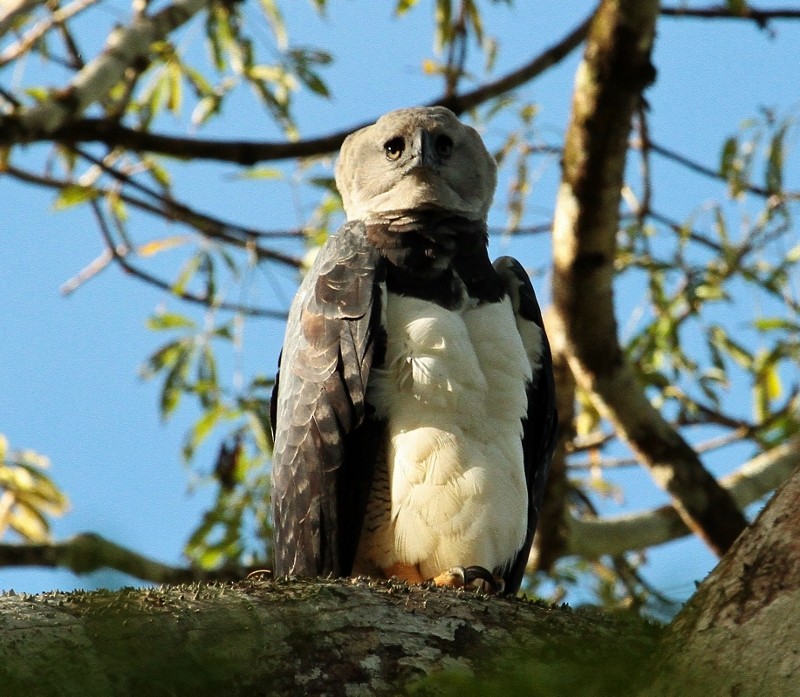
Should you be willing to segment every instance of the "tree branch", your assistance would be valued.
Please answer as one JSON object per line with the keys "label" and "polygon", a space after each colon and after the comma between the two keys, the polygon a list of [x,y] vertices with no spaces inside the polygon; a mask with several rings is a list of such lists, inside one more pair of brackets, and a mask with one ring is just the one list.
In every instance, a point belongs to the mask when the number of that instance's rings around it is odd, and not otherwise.
{"label": "tree branch", "polygon": [[652,665],[641,675],[648,681],[637,694],[649,697],[728,697],[732,695],[796,695],[800,668],[800,559],[800,475],[799,471],[783,485],[753,523],[700,586],[694,595],[670,625],[653,657]]}
{"label": "tree branch", "polygon": [[[718,181],[727,182],[727,178],[717,169],[706,166],[650,140],[645,144],[643,140],[640,147],[646,147],[651,151],[696,173]],[[742,185],[743,190],[762,198],[768,199],[773,197],[788,200],[800,198],[800,192],[782,192],[772,191],[752,183]]]}
{"label": "tree branch", "polygon": [[590,32],[585,55],[577,74],[571,119],[565,141],[563,173],[554,216],[554,260],[553,293],[556,323],[564,334],[569,363],[578,383],[592,395],[599,411],[610,421],[648,467],[656,482],[669,493],[684,522],[721,555],[746,526],[746,520],[730,496],[706,470],[695,452],[651,405],[619,346],[613,299],[613,284],[620,197],[631,119],[641,100],[641,91],[655,78],[650,58],[658,8],[657,0],[603,0]]}
{"label": "tree branch", "polygon": [[[568,522],[567,546],[563,555],[576,555],[586,558],[595,558],[605,554],[615,555],[630,551],[644,549],[690,535],[691,531],[673,506],[664,506],[653,510],[640,513],[594,519],[569,517]],[[746,462],[735,472],[723,478],[719,484],[727,491],[739,507],[743,508],[759,500],[785,482],[800,465],[800,436],[759,455]]]}
{"label": "tree branch", "polygon": [[10,116],[0,119],[0,130],[5,131],[11,142],[23,142],[29,139],[29,134],[34,133],[49,138],[52,133],[72,121],[94,102],[103,98],[120,79],[127,68],[138,63],[149,61],[152,43],[166,37],[169,33],[183,24],[207,5],[206,0],[176,0],[151,16],[138,14],[130,25],[112,31],[101,54],[82,68],[65,88],[54,93],[50,98]]}
{"label": "tree branch", "polygon": [[75,0],[65,7],[57,9],[47,19],[43,20],[28,30],[20,40],[0,52],[0,67],[18,58],[31,49],[33,45],[55,26],[63,23],[70,18],[99,1],[100,0]]}
{"label": "tree branch", "polygon": [[[139,152],[147,152],[184,158],[224,161],[249,166],[259,162],[318,156],[337,151],[346,137],[352,132],[369,124],[365,123],[321,137],[293,142],[275,142],[228,140],[209,140],[163,135],[137,130],[108,119],[89,118],[74,120],[66,112],[57,124],[53,125],[50,120],[35,116],[32,111],[0,118],[0,145],[9,145],[47,140],[67,143],[100,142],[112,147],[122,147]],[[587,33],[590,17],[562,39],[523,66],[493,82],[466,93],[438,99],[428,104],[446,106],[459,114],[524,84],[559,62],[581,44]]]}
{"label": "tree branch", "polygon": [[130,262],[127,257],[131,250],[128,246],[116,244],[112,237],[109,227],[96,200],[92,200],[90,203],[108,251],[112,258],[123,271],[145,282],[169,293],[185,301],[207,307],[212,307],[239,313],[244,315],[283,320],[287,319],[287,313],[283,311],[264,309],[241,304],[224,302],[205,294],[200,295],[187,291],[176,291],[175,286],[140,268]]}
{"label": "tree branch", "polygon": [[143,695],[191,695],[195,697],[233,697],[305,695],[394,697],[398,695],[470,695],[527,694],[534,685],[537,694],[600,695],[620,695],[652,649],[658,630],[640,620],[545,606],[539,603],[418,587],[393,582],[375,583],[347,579],[264,582],[183,586],[174,588],[0,596],[0,672],[4,697],[139,697]]}
{"label": "tree branch", "polygon": [[[159,205],[155,205],[124,192],[119,193],[119,199],[138,209],[171,221],[179,221],[193,228],[203,235],[240,248],[251,249],[258,259],[273,261],[294,268],[302,268],[302,259],[253,243],[258,238],[300,237],[303,231],[265,231],[249,228],[199,212],[180,202],[152,191],[131,178],[105,165],[101,164],[112,177],[155,198]],[[52,189],[59,190],[74,183],[69,180],[35,174],[18,168],[7,163],[0,163],[0,173],[6,173],[24,182]],[[110,194],[108,190],[98,187],[93,187],[100,197]],[[92,158],[92,162],[100,162],[96,158]]]}
{"label": "tree branch", "polygon": [[7,32],[13,28],[16,20],[20,15],[33,9],[37,6],[45,4],[48,0],[4,0],[0,5],[0,37],[4,36]]}
{"label": "tree branch", "polygon": [[741,2],[741,9],[735,10],[729,5],[719,5],[703,8],[675,7],[660,7],[660,14],[669,17],[705,19],[739,19],[752,20],[761,28],[765,28],[770,20],[793,19],[800,19],[800,9],[794,8],[772,8],[768,10],[757,9]]}
{"label": "tree branch", "polygon": [[223,569],[214,571],[181,567],[175,567],[160,563],[93,533],[82,533],[64,541],[51,543],[0,544],[0,567],[18,567],[29,566],[67,569],[79,575],[106,568],[122,572],[136,578],[157,583],[177,584],[201,581],[212,581],[235,580],[244,578],[250,570],[240,567]]}

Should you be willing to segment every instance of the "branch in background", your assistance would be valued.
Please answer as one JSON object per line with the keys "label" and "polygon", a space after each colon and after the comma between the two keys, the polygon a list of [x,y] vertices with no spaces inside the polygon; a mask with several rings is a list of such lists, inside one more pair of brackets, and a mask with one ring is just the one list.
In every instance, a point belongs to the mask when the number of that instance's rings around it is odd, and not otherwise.
{"label": "branch in background", "polygon": [[761,28],[766,28],[769,22],[773,20],[785,20],[800,19],[800,9],[794,8],[773,8],[766,10],[757,9],[742,2],[739,8],[734,10],[730,4],[712,6],[704,8],[674,7],[660,7],[660,14],[669,17],[707,19],[742,19],[754,21]]}
{"label": "branch in background", "polygon": [[[219,240],[237,247],[250,249],[261,260],[275,261],[293,268],[301,268],[302,259],[254,244],[254,239],[263,238],[297,237],[302,235],[302,231],[262,231],[223,221],[212,216],[198,212],[186,205],[164,196],[157,195],[157,200],[163,208],[120,191],[119,198],[126,203],[141,210],[161,217],[169,221],[179,221],[194,228],[205,236]],[[0,173],[6,173],[24,182],[56,190],[72,185],[72,181],[34,174],[7,164],[0,166]],[[99,196],[107,196],[110,191],[97,187],[93,187]],[[131,178],[125,178],[135,188],[136,183]]]}
{"label": "branch in background", "polygon": [[[33,114],[35,109],[8,117],[0,117],[0,146],[44,140],[69,143],[86,142],[101,142],[111,147],[121,147],[140,152],[147,152],[184,158],[216,160],[236,163],[247,166],[260,162],[325,155],[337,151],[346,137],[352,132],[369,124],[365,123],[321,137],[293,142],[226,141],[167,136],[131,129],[111,120],[91,118],[75,120],[65,113],[55,127]],[[469,92],[437,100],[429,104],[446,106],[459,114],[524,84],[559,62],[581,44],[588,29],[590,17],[559,42],[547,49],[527,64],[495,81]],[[71,116],[81,112],[77,108]]]}
{"label": "branch in background", "polygon": [[53,543],[0,544],[0,567],[35,567],[67,569],[77,574],[83,574],[107,568],[122,572],[139,579],[155,583],[174,584],[195,582],[228,581],[243,579],[249,572],[244,567],[221,569],[216,571],[169,566],[155,561],[93,533],[83,533],[64,541]]}
{"label": "branch in background", "polygon": [[[718,170],[706,166],[650,140],[642,141],[638,147],[645,148],[694,172],[719,181],[727,182],[727,178]],[[741,185],[743,190],[766,199],[777,197],[787,200],[800,199],[800,192],[788,192],[780,194],[751,183]]]}
{"label": "branch in background", "polygon": [[62,24],[70,18],[99,1],[100,0],[75,0],[65,7],[55,10],[50,17],[41,21],[27,31],[20,40],[4,49],[0,54],[0,67],[12,62],[27,52],[55,26]]}
{"label": "branch in background", "polygon": [[443,99],[430,103],[430,106],[439,105],[448,107],[459,115],[464,112],[523,85],[558,63],[584,42],[594,15],[593,11],[582,23],[557,43],[553,45],[527,64],[499,79],[493,82],[461,95],[457,95],[449,99]]}
{"label": "branch in background", "polygon": [[48,0],[4,0],[0,5],[0,38],[13,28],[18,17],[25,12],[30,11],[39,5],[44,5]]}
{"label": "branch in background", "polygon": [[64,89],[58,91],[49,98],[13,116],[0,119],[0,127],[16,142],[26,140],[27,133],[51,134],[80,115],[93,103],[105,97],[113,86],[118,83],[127,68],[149,60],[152,43],[164,39],[169,33],[184,24],[208,4],[203,0],[176,0],[151,16],[139,15],[126,27],[118,27],[112,31],[101,54],[82,68]]}
{"label": "branch in background", "polygon": [[127,257],[131,251],[126,245],[117,245],[113,239],[108,225],[97,201],[93,199],[90,203],[110,255],[123,271],[147,283],[170,293],[183,300],[199,305],[227,310],[245,315],[283,320],[287,318],[287,313],[283,311],[272,310],[221,301],[207,295],[199,295],[186,291],[176,291],[174,284],[165,281],[139,268],[130,262]]}
{"label": "branch in background", "polygon": [[568,499],[573,488],[567,475],[567,464],[568,448],[574,440],[575,398],[575,380],[569,368],[564,349],[564,336],[552,321],[553,309],[549,308],[543,313],[551,351],[556,391],[556,407],[559,423],[556,445],[537,527],[536,543],[532,549],[529,561],[529,569],[549,571],[560,557],[565,555],[568,544],[569,530],[566,523],[569,516]]}
{"label": "branch in background", "polygon": [[[674,506],[664,506],[654,510],[640,513],[594,519],[569,517],[567,525],[569,531],[567,548],[565,554],[591,558],[606,554],[615,555],[628,551],[645,549],[692,534]],[[721,479],[722,486],[739,507],[743,508],[759,500],[785,482],[800,465],[800,437],[796,437],[781,445],[759,455],[745,463],[735,472]]]}
{"label": "branch in background", "polygon": [[563,332],[569,363],[578,383],[592,395],[599,412],[610,421],[650,470],[655,481],[670,494],[683,522],[721,555],[748,524],[732,498],[703,466],[697,454],[651,405],[619,346],[614,308],[613,283],[620,200],[631,119],[641,101],[641,92],[655,77],[650,57],[659,7],[657,0],[604,0],[589,34],[584,60],[578,70],[570,122],[565,141],[563,173],[554,218],[554,262],[553,293],[557,331]]}

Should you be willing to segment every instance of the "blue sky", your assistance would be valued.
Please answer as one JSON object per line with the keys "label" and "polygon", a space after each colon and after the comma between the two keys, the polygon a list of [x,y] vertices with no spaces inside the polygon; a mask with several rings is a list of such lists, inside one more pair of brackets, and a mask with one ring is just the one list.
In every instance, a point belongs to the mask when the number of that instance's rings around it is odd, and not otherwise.
{"label": "blue sky", "polygon": [[[194,475],[179,462],[182,437],[195,414],[189,407],[165,425],[157,415],[158,384],[141,382],[136,369],[163,339],[144,330],[144,320],[160,304],[181,311],[181,304],[111,268],[65,299],[58,288],[102,251],[102,244],[88,208],[52,212],[53,194],[0,177],[2,253],[0,257],[0,428],[14,448],[30,448],[51,457],[51,475],[70,497],[71,511],[52,525],[56,539],[92,530],[159,560],[180,564],[182,544],[213,497],[209,487],[193,487]],[[652,137],[697,160],[716,166],[722,141],[762,107],[795,108],[800,104],[800,23],[775,23],[775,38],[746,22],[663,19],[660,23],[654,58],[658,82],[647,92]],[[296,112],[302,136],[315,136],[350,125],[394,108],[425,102],[439,95],[438,83],[421,73],[421,61],[432,56],[429,3],[423,3],[399,22],[374,3],[333,1],[326,19],[319,19],[306,3],[285,3],[291,42],[325,48],[337,58],[323,73],[334,94],[329,102],[301,95]],[[288,181],[235,180],[235,166],[207,164],[176,167],[176,193],[201,209],[268,229],[292,227],[302,222]],[[502,43],[497,75],[524,62],[576,25],[592,3],[519,2],[514,7],[492,6],[486,15],[486,31]],[[669,593],[684,598],[713,565],[713,557],[696,540],[683,540],[651,551],[647,577]],[[538,123],[543,140],[557,141],[565,128],[573,78],[580,51],[525,90],[541,107]],[[139,583],[113,571],[78,577],[64,571],[0,569],[0,588],[28,592]],[[658,204],[680,219],[720,191],[671,164],[655,160]],[[284,329],[278,322],[248,322],[240,368],[247,374],[272,371]],[[246,99],[227,109],[225,117],[202,135],[274,139],[280,134]],[[493,253],[518,253],[529,266],[546,267],[549,246],[545,239],[493,243]],[[532,210],[544,221],[552,209],[558,169],[552,161],[533,192]],[[646,484],[647,475],[627,473],[629,510],[649,507],[664,500]],[[275,272],[274,278],[261,278],[252,300],[264,300],[277,282],[283,296],[274,305],[284,307],[296,280],[291,273]],[[196,22],[183,33],[182,44],[190,55],[202,56],[202,28]],[[144,238],[170,234],[170,228],[152,219],[140,219]],[[165,119],[162,130],[185,133],[188,122]],[[214,452],[203,451],[197,468],[209,471]],[[31,147],[24,153],[30,163],[43,157],[43,147]],[[502,122],[486,133],[487,141],[501,137]],[[548,298],[546,277],[535,282],[541,297]],[[739,461],[713,463],[719,471],[731,471]],[[4,70],[0,80],[7,88],[18,76]],[[26,80],[36,81],[36,61],[26,67]],[[299,206],[306,214],[313,198],[303,193]],[[639,299],[622,298],[624,316]],[[125,14],[108,13],[108,21],[124,20]],[[500,206],[491,215],[502,226]]]}

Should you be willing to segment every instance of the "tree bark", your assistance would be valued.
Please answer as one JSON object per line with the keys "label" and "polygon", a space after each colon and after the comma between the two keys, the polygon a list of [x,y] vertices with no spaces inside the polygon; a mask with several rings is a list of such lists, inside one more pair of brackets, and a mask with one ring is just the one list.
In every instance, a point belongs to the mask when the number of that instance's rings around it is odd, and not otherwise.
{"label": "tree bark", "polygon": [[613,286],[620,197],[632,115],[642,99],[642,91],[656,77],[650,58],[659,8],[657,0],[603,0],[598,10],[588,36],[584,58],[577,74],[570,122],[565,139],[562,180],[559,191],[553,229],[554,259],[553,288],[555,332],[565,336],[565,351],[577,383],[592,394],[598,410],[609,420],[647,466],[655,481],[672,496],[673,504],[686,526],[703,538],[718,555],[724,554],[747,524],[732,498],[706,469],[692,448],[649,402],[619,344],[614,309]]}
{"label": "tree bark", "polygon": [[786,697],[800,695],[800,473],[800,469],[779,490],[751,528],[740,538],[672,623],[660,649],[652,674],[656,678],[640,692],[649,697],[740,697],[772,695]]}
{"label": "tree bark", "polygon": [[0,683],[4,697],[167,695],[398,695],[411,685],[420,695],[433,688],[439,696],[454,688],[463,696],[463,681],[479,679],[496,686],[509,680],[542,688],[541,695],[617,695],[630,680],[631,666],[653,646],[655,629],[637,621],[623,621],[594,612],[581,613],[520,599],[510,600],[389,582],[292,580],[182,586],[159,589],[0,597]]}

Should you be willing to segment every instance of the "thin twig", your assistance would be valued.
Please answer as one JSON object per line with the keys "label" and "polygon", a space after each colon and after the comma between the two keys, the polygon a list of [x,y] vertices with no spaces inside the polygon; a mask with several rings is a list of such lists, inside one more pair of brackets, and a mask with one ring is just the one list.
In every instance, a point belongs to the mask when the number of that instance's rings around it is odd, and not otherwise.
{"label": "thin twig", "polygon": [[800,9],[794,8],[773,8],[766,10],[757,9],[742,2],[739,10],[732,9],[731,5],[716,5],[703,8],[675,7],[660,7],[660,14],[667,17],[704,19],[711,20],[722,19],[747,20],[754,21],[760,28],[765,29],[771,20],[793,20],[800,19]]}
{"label": "thin twig", "polygon": [[206,295],[199,295],[185,291],[177,291],[173,285],[145,271],[130,263],[127,258],[130,251],[128,247],[116,244],[97,200],[92,200],[90,203],[105,243],[114,261],[127,273],[186,301],[205,306],[227,310],[246,315],[283,320],[287,318],[287,312],[271,310],[233,303],[222,302]]}

